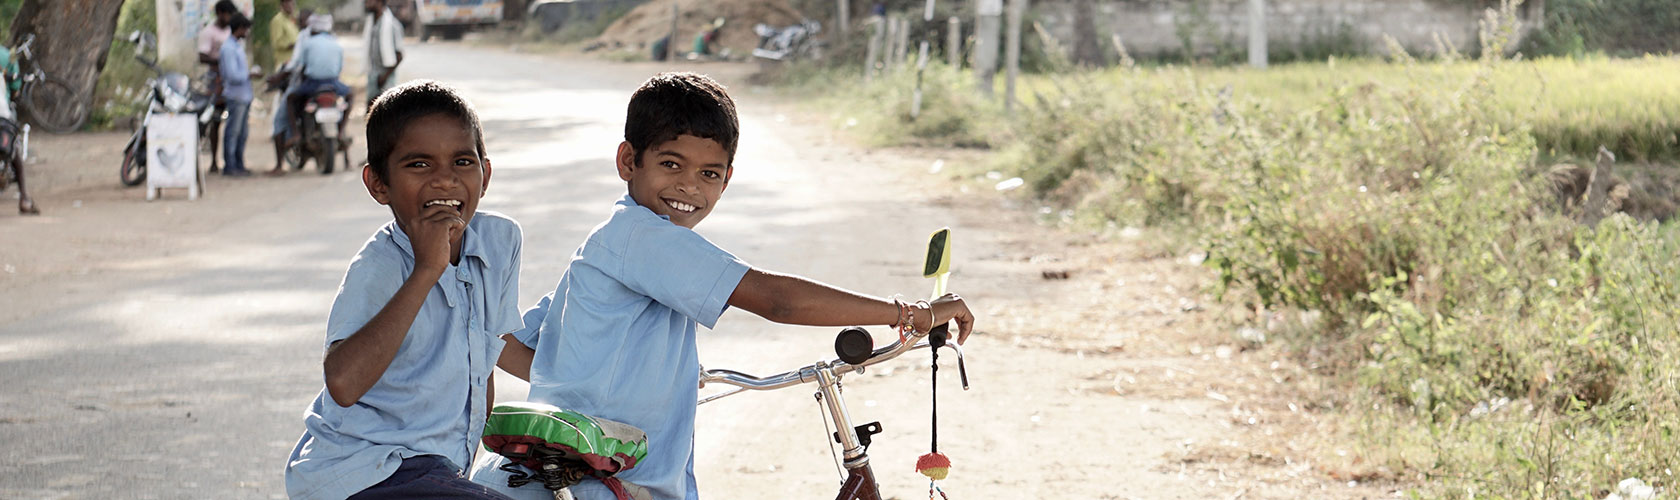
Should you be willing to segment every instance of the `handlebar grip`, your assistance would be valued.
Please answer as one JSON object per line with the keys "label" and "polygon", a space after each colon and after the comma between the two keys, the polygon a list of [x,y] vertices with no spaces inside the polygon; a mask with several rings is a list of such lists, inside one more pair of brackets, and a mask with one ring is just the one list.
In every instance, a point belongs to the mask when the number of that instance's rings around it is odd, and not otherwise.
{"label": "handlebar grip", "polygon": [[936,349],[945,346],[949,337],[949,323],[944,323],[936,326],[931,329],[928,335],[928,341],[931,347]]}
{"label": "handlebar grip", "polygon": [[835,339],[835,352],[840,360],[849,364],[856,365],[863,363],[873,356],[873,339],[867,331],[860,327],[853,326],[842,330]]}

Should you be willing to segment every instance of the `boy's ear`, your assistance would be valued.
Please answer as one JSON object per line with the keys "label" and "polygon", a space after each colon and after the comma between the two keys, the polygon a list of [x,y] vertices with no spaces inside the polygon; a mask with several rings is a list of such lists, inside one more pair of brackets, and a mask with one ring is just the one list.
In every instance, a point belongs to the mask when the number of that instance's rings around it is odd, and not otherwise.
{"label": "boy's ear", "polygon": [[627,141],[622,141],[618,147],[615,162],[621,180],[630,181],[632,171],[636,168],[635,161],[635,151],[632,145]]}
{"label": "boy's ear", "polygon": [[480,195],[481,197],[485,195],[489,186],[492,172],[492,166],[491,161],[487,156],[482,158],[482,183]]}
{"label": "boy's ear", "polygon": [[[389,200],[388,192],[389,186],[378,175],[367,162],[362,165],[362,179],[369,194],[381,205],[389,205]],[[486,175],[486,182],[488,179],[488,175]]]}

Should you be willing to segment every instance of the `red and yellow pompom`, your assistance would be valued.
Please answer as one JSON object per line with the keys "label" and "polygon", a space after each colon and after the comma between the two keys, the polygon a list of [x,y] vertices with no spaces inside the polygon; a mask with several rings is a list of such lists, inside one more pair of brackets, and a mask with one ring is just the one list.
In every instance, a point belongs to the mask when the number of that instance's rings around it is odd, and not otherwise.
{"label": "red and yellow pompom", "polygon": [[917,461],[916,467],[917,471],[933,480],[944,480],[948,475],[951,464],[949,459],[945,455],[938,453],[923,454]]}

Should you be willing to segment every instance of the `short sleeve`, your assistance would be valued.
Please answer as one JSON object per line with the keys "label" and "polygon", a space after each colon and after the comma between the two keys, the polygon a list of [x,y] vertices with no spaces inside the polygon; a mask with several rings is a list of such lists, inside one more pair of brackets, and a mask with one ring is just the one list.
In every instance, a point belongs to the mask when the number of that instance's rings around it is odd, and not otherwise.
{"label": "short sleeve", "polygon": [[380,253],[364,249],[351,263],[333,303],[328,319],[326,345],[330,346],[335,342],[346,339],[367,324],[394,296],[409,273],[398,256]]}
{"label": "short sleeve", "polygon": [[197,39],[197,50],[199,54],[215,56],[219,57],[219,54],[214,51],[218,48],[214,46],[214,35],[211,27],[208,26],[200,30]]}
{"label": "short sleeve", "polygon": [[496,291],[494,316],[490,320],[490,333],[496,336],[521,330],[522,326],[519,308],[519,279],[522,254],[522,229],[510,220],[508,224],[510,228],[506,236],[510,250],[507,262],[501,267],[500,272],[502,276],[500,290]]}
{"label": "short sleeve", "polygon": [[660,223],[641,225],[633,229],[626,247],[619,278],[628,287],[710,328],[714,326],[738,284],[751,266],[713,244],[692,230],[661,221]]}
{"label": "short sleeve", "polygon": [[400,41],[400,23],[390,16],[385,16],[380,23],[380,34],[381,62],[385,68],[393,68],[397,66],[397,53],[401,52]]}
{"label": "short sleeve", "polygon": [[556,293],[552,291],[543,297],[523,314],[523,326],[512,334],[519,342],[531,348],[536,350],[540,337],[540,332]]}

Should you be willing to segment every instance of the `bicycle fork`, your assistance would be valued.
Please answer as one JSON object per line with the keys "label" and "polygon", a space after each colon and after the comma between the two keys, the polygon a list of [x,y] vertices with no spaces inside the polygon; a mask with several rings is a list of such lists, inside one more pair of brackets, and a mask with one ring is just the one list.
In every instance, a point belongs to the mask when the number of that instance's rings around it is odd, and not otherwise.
{"label": "bicycle fork", "polygon": [[[821,395],[830,416],[836,427],[836,436],[844,451],[844,468],[848,471],[846,479],[840,489],[837,500],[881,500],[879,489],[870,466],[866,448],[868,443],[868,436],[859,437],[858,429],[852,426],[850,417],[840,393],[838,378],[828,366],[822,364],[817,371]],[[875,425],[873,432],[879,432],[879,426]]]}

